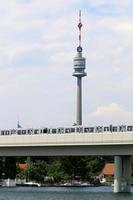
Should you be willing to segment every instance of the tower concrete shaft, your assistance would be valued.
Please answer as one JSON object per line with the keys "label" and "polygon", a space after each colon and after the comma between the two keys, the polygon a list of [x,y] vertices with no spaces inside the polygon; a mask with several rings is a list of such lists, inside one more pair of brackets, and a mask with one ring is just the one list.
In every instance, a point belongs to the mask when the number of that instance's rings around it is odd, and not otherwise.
{"label": "tower concrete shaft", "polygon": [[82,81],[81,77],[78,77],[77,80],[77,106],[76,121],[77,126],[78,125],[82,125]]}

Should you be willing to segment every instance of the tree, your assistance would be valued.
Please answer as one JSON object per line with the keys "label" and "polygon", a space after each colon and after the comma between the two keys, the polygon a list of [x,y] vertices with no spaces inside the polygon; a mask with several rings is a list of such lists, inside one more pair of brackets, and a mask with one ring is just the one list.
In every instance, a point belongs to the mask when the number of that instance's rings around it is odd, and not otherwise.
{"label": "tree", "polygon": [[78,157],[72,156],[74,157],[62,157],[60,160],[61,163],[65,173],[66,173],[70,180],[71,179],[78,179],[76,178],[84,179],[86,175],[86,173],[85,162],[84,157]]}
{"label": "tree", "polygon": [[44,178],[46,175],[46,166],[47,166],[46,162],[42,160],[42,161],[40,160],[36,160],[38,161],[32,162],[27,163],[27,167],[24,171],[25,176],[26,174],[27,180],[29,180],[36,181],[40,183],[44,182]]}
{"label": "tree", "polygon": [[63,169],[60,161],[58,160],[53,161],[51,164],[47,164],[47,174],[49,177],[53,177],[55,182],[57,182],[57,183],[61,181],[62,180],[67,178],[65,173]]}
{"label": "tree", "polygon": [[103,157],[91,157],[87,159],[86,162],[86,168],[88,173],[88,177],[96,175],[97,173],[101,171],[104,165],[104,161],[105,162],[102,158]]}

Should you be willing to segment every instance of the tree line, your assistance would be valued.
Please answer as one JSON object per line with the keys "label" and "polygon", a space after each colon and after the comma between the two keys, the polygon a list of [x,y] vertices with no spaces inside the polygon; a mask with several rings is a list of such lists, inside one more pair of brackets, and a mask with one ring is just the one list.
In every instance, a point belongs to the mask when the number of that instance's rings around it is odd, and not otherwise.
{"label": "tree line", "polygon": [[27,162],[27,166],[25,169],[21,169],[17,166],[17,178],[23,179],[25,178],[29,181],[35,181],[40,183],[47,182],[52,182],[57,183],[69,180],[77,180],[88,181],[94,176],[98,175],[99,173],[102,169],[105,163],[105,159],[102,157],[97,157],[84,156],[80,157],[61,157],[42,159],[34,159],[33,161]]}

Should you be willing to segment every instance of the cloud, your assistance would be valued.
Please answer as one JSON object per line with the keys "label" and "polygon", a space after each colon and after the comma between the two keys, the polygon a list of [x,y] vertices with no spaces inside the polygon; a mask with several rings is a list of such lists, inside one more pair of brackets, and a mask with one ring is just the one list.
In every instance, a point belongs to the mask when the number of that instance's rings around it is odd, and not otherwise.
{"label": "cloud", "polygon": [[110,105],[106,106],[102,106],[98,107],[96,111],[91,114],[93,116],[99,116],[110,115],[114,114],[113,115],[117,113],[119,113],[123,111],[122,107],[120,106],[116,103],[111,103]]}
{"label": "cloud", "polygon": [[132,119],[131,119],[133,115],[133,112],[129,110],[127,110],[122,106],[117,103],[114,102],[110,104],[105,106],[101,106],[97,107],[96,111],[95,111],[91,113],[89,113],[89,117],[95,119],[95,121],[100,122],[102,124],[106,123],[108,124],[112,123],[117,124],[126,123],[124,124],[128,123],[126,124],[132,124]]}

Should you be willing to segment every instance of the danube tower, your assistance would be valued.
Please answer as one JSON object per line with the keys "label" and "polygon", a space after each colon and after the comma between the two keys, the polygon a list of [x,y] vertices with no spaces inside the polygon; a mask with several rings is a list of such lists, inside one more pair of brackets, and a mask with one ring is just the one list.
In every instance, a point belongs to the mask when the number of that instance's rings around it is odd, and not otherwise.
{"label": "danube tower", "polygon": [[77,53],[75,57],[74,58],[74,71],[73,76],[77,77],[77,102],[76,119],[76,125],[82,125],[82,77],[87,76],[87,73],[85,71],[85,66],[86,60],[83,56],[82,58],[82,54],[81,37],[81,30],[82,26],[81,17],[81,11],[79,11],[79,21],[78,25],[79,33],[79,43],[77,49]]}

